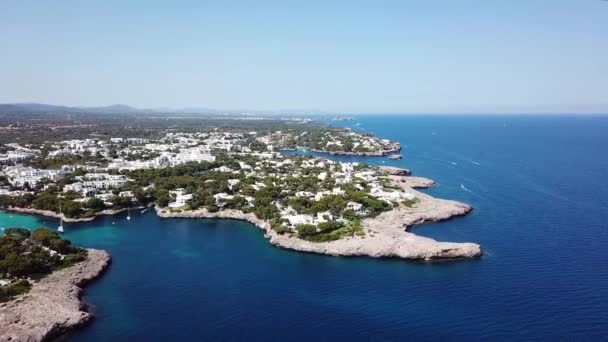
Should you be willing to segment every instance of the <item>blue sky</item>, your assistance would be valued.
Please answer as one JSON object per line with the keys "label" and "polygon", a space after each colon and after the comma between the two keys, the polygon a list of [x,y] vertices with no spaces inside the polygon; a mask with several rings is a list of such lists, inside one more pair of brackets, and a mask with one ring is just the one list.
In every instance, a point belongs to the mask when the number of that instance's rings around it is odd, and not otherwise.
{"label": "blue sky", "polygon": [[88,106],[122,103],[140,107],[198,107],[222,109],[284,110],[320,110],[340,112],[608,112],[608,2],[600,0],[527,0],[277,1],[22,1],[2,1],[0,15],[0,102],[35,102]]}

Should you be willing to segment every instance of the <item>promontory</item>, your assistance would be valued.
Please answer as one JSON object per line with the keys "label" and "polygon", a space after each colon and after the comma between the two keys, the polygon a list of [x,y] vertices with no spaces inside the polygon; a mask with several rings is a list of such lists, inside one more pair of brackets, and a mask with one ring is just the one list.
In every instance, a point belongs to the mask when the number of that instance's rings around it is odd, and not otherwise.
{"label": "promontory", "polygon": [[72,329],[88,323],[93,317],[81,299],[83,286],[100,275],[109,266],[110,257],[104,250],[84,249],[71,246],[68,241],[59,237],[56,233],[43,229],[38,229],[30,236],[29,231],[23,228],[5,228],[5,235],[0,238],[4,251],[10,251],[2,260],[16,260],[11,254],[19,255],[19,260],[11,263],[3,262],[0,271],[1,284],[0,291],[0,341],[46,341],[59,337]]}

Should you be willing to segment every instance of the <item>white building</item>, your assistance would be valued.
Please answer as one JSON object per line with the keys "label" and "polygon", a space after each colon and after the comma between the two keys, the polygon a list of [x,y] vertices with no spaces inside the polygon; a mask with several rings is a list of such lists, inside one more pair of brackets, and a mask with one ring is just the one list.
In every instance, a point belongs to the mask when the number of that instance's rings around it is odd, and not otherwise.
{"label": "white building", "polygon": [[213,195],[217,206],[223,206],[227,200],[228,201],[229,201],[233,199],[234,197],[233,195],[229,195],[226,193],[220,193]]}
{"label": "white building", "polygon": [[240,180],[238,179],[229,179],[228,182],[228,186],[230,190],[233,190],[233,187],[240,183]]}
{"label": "white building", "polygon": [[328,211],[324,211],[326,212],[321,212],[317,213],[317,222],[322,223],[330,221],[334,220],[333,219],[333,215]]}
{"label": "white building", "polygon": [[351,210],[357,213],[361,211],[363,206],[362,204],[357,202],[349,201],[347,204],[346,208],[347,210]]}
{"label": "white building", "polygon": [[299,214],[295,215],[290,215],[283,217],[288,220],[290,225],[295,227],[296,226],[304,224],[313,224],[314,222],[314,217],[310,215]]}

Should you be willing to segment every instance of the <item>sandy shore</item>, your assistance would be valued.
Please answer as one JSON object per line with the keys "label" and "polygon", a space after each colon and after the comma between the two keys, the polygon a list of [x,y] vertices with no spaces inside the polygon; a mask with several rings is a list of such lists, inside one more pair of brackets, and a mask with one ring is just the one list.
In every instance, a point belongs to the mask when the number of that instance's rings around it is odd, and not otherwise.
{"label": "sandy shore", "polygon": [[415,194],[419,201],[411,209],[402,205],[392,210],[362,221],[366,236],[362,237],[350,237],[330,242],[312,242],[293,237],[287,234],[281,235],[270,229],[269,223],[257,218],[253,213],[246,213],[236,210],[225,210],[213,213],[209,212],[205,209],[191,211],[171,212],[165,208],[156,208],[157,214],[164,218],[226,218],[242,220],[252,223],[265,231],[265,236],[271,244],[283,248],[306,252],[340,256],[392,257],[416,260],[428,260],[463,258],[471,258],[480,256],[482,252],[479,244],[469,243],[461,243],[439,242],[429,238],[419,236],[407,231],[409,227],[427,222],[446,220],[456,216],[465,215],[473,209],[469,206],[459,202],[434,198],[413,189],[420,187],[428,187],[434,185],[434,181],[424,178],[416,177],[389,176],[405,190]]}
{"label": "sandy shore", "polygon": [[9,302],[0,304],[0,341],[44,341],[54,339],[72,329],[88,323],[94,316],[87,311],[86,305],[81,301],[82,286],[101,275],[109,265],[111,260],[109,254],[102,250],[88,249],[88,259],[71,267],[54,272],[33,285],[32,289],[28,293]]}

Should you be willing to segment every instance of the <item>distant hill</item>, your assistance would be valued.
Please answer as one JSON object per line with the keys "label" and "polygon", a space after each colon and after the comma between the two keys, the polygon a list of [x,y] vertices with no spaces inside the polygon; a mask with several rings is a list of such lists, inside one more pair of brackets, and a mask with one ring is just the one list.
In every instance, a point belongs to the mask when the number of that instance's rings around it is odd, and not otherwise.
{"label": "distant hill", "polygon": [[20,113],[41,114],[122,114],[148,114],[153,113],[161,115],[180,114],[205,115],[242,115],[246,116],[255,115],[273,116],[286,115],[328,114],[327,112],[316,110],[288,110],[266,111],[241,109],[225,110],[219,110],[210,108],[200,107],[168,108],[138,108],[123,104],[117,104],[105,106],[89,107],[82,107],[55,105],[39,103],[14,103],[0,104],[0,114],[16,114]]}
{"label": "distant hill", "polygon": [[88,112],[103,113],[129,113],[140,112],[141,110],[127,105],[121,104],[117,104],[113,105],[97,107],[82,107],[78,109],[83,110]]}
{"label": "distant hill", "polygon": [[86,113],[105,114],[137,113],[142,110],[126,105],[120,104],[96,107],[74,107],[35,103],[15,103],[13,104],[0,104],[0,113],[17,113],[21,112],[40,113],[42,112],[47,113],[62,113],[69,112]]}
{"label": "distant hill", "polygon": [[70,110],[74,108],[63,106],[59,106],[46,104],[34,103],[16,103],[14,104],[0,104],[0,112],[8,113],[13,112],[46,112],[61,111]]}
{"label": "distant hill", "polygon": [[177,109],[171,108],[159,108],[149,109],[151,108],[142,109],[122,104],[117,104],[105,106],[91,107],[76,107],[35,103],[12,103],[8,104],[0,104],[0,114],[17,114],[21,113],[40,114],[102,114],[148,114],[153,113],[161,115],[178,114],[207,115],[250,114],[255,112],[239,111],[221,111],[208,108],[181,108]]}

